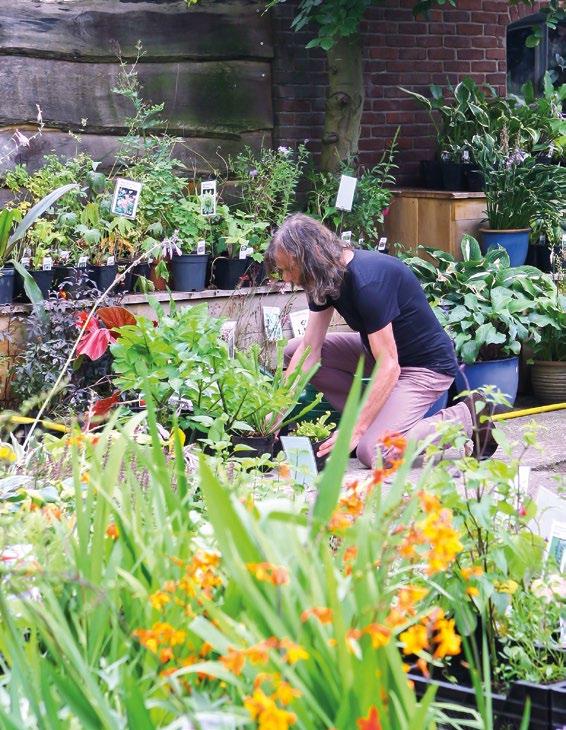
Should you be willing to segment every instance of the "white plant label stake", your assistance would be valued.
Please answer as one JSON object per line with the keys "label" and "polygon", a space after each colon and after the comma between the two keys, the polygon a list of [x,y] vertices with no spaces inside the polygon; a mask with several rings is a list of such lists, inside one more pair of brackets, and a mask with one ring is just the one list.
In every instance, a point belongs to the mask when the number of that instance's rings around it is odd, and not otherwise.
{"label": "white plant label stake", "polygon": [[135,218],[142,188],[142,184],[138,182],[121,178],[117,178],[111,208],[111,212],[116,215],[131,219]]}
{"label": "white plant label stake", "polygon": [[283,335],[282,327],[280,317],[281,311],[280,307],[275,307],[263,306],[263,310],[264,328],[267,342],[276,342],[281,339],[282,339]]}
{"label": "white plant label stake", "polygon": [[309,315],[309,309],[299,310],[300,311],[291,312],[289,316],[291,328],[294,337],[300,337],[304,336],[306,329],[308,321]]}
{"label": "white plant label stake", "polygon": [[354,196],[358,180],[354,177],[342,175],[340,181],[339,189],[337,194],[335,206],[338,210],[348,211],[352,210]]}
{"label": "white plant label stake", "polygon": [[197,242],[197,247],[196,251],[197,255],[204,255],[206,251],[206,242],[205,240],[201,240]]}
{"label": "white plant label stake", "polygon": [[387,238],[382,236],[379,240],[378,247],[377,251],[382,252],[386,251],[387,245]]}
{"label": "white plant label stake", "polygon": [[51,257],[44,257],[42,267],[44,271],[51,271],[52,269],[53,262]]}
{"label": "white plant label stake", "polygon": [[210,181],[205,181],[201,183],[201,190],[200,194],[201,210],[201,215],[208,217],[216,215],[217,199],[217,183],[215,179]]}
{"label": "white plant label stake", "polygon": [[113,256],[109,256],[107,260],[107,266],[111,266],[115,265],[115,257]]}
{"label": "white plant label stake", "polygon": [[86,256],[81,256],[78,261],[78,262],[77,266],[80,268],[86,268],[88,261],[88,257]]}
{"label": "white plant label stake", "polygon": [[341,235],[341,240],[347,243],[351,243],[352,235],[352,231],[344,231]]}

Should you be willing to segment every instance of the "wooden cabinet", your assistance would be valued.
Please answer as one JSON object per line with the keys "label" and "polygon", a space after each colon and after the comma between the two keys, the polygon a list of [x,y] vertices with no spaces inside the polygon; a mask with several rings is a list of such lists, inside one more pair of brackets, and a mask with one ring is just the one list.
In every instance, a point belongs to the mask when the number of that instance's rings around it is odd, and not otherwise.
{"label": "wooden cabinet", "polygon": [[460,258],[460,244],[463,234],[468,233],[478,237],[478,230],[485,220],[485,194],[478,192],[458,192],[415,189],[399,189],[394,191],[389,214],[385,220],[385,234],[387,234],[390,250],[397,241],[407,249],[413,249],[420,244],[447,251]]}

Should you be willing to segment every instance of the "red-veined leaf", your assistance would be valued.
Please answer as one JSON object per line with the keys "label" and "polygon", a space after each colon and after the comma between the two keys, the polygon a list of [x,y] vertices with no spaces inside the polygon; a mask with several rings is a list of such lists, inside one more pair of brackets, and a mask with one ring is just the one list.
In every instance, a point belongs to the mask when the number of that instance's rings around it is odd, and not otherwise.
{"label": "red-veined leaf", "polygon": [[133,314],[124,307],[103,307],[98,310],[97,314],[100,319],[108,329],[115,330],[126,325],[136,325],[136,320]]}
{"label": "red-veined leaf", "polygon": [[77,347],[77,354],[80,355],[84,354],[93,361],[99,359],[106,351],[111,343],[115,342],[115,338],[108,329],[98,328],[89,332],[85,332]]}

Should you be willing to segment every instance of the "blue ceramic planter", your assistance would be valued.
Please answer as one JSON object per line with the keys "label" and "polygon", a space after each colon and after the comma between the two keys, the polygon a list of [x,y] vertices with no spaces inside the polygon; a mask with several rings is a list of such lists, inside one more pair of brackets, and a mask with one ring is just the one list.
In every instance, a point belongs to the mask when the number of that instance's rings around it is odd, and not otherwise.
{"label": "blue ceramic planter", "polygon": [[530,229],[525,229],[495,230],[482,228],[480,231],[482,235],[482,243],[481,247],[484,254],[490,249],[502,246],[507,252],[509,256],[511,267],[521,266],[525,263],[528,251]]}
{"label": "blue ceramic planter", "polygon": [[448,401],[448,391],[445,391],[431,406],[424,416],[424,419],[434,415],[440,411],[447,407]]}
{"label": "blue ceramic planter", "polygon": [[458,392],[465,390],[472,390],[489,385],[495,386],[506,396],[510,403],[514,403],[517,394],[519,374],[519,357],[512,357],[503,359],[462,365],[456,376],[455,382]]}

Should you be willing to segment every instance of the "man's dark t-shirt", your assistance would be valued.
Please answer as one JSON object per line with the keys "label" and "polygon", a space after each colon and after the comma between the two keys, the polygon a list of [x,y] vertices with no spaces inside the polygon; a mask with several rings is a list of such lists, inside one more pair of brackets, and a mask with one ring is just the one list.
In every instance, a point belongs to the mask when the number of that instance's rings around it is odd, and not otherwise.
{"label": "man's dark t-shirt", "polygon": [[396,257],[372,251],[356,250],[353,258],[347,266],[339,297],[335,300],[329,300],[322,306],[309,301],[309,310],[322,311],[332,305],[353,330],[359,332],[365,347],[370,351],[368,335],[380,330],[391,323],[398,353],[398,359],[400,367],[420,367],[451,376],[456,375],[457,367],[453,344],[434,315],[418,280],[409,267]]}

